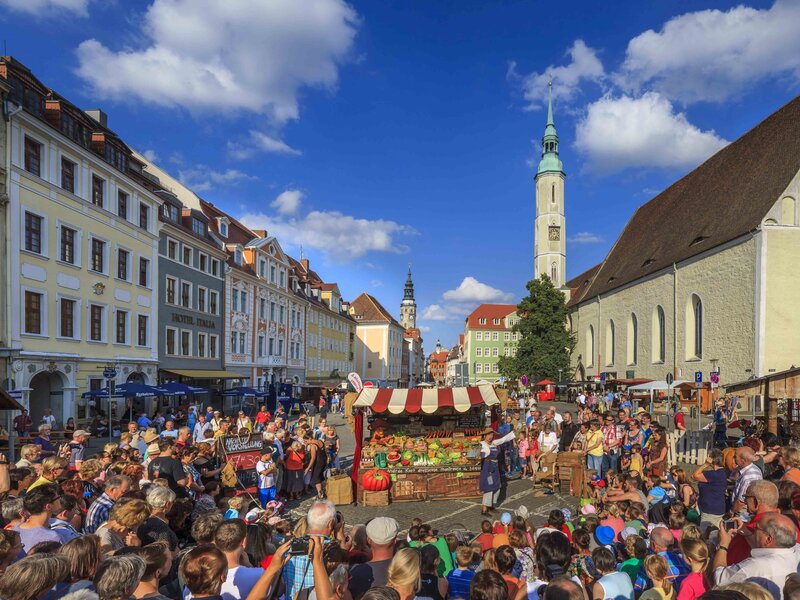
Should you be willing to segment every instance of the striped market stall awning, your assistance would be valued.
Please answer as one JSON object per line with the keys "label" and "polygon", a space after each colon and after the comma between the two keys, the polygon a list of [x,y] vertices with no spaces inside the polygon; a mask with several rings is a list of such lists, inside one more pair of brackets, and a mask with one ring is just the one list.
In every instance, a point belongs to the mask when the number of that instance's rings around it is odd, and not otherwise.
{"label": "striped market stall awning", "polygon": [[422,412],[428,414],[435,413],[439,408],[452,407],[458,412],[467,412],[471,407],[483,405],[493,406],[501,403],[492,385],[448,388],[413,388],[409,389],[365,388],[361,391],[353,406],[358,407],[368,407],[375,413],[382,413],[387,412],[394,414]]}

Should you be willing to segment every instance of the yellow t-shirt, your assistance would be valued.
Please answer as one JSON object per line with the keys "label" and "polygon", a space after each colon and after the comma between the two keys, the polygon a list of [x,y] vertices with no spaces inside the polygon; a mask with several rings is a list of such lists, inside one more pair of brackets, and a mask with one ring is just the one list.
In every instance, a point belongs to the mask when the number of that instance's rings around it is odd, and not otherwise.
{"label": "yellow t-shirt", "polygon": [[591,448],[594,444],[598,444],[596,447],[588,451],[588,455],[593,456],[601,456],[604,454],[602,440],[603,442],[603,434],[601,430],[596,431],[587,433],[587,448]]}

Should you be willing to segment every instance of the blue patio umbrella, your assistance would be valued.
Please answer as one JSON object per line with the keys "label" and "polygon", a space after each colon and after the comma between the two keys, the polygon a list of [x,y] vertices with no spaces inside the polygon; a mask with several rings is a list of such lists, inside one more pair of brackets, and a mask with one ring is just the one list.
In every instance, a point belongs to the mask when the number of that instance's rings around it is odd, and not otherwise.
{"label": "blue patio umbrella", "polygon": [[158,396],[168,394],[163,388],[136,383],[126,383],[116,387],[116,394],[125,397],[137,397],[135,398]]}
{"label": "blue patio umbrella", "polygon": [[[109,392],[108,388],[100,388],[102,389],[92,390],[85,392],[81,395],[82,398],[95,399],[109,399]],[[119,388],[117,388],[113,396],[117,398],[124,397],[123,395],[119,393]]]}
{"label": "blue patio umbrella", "polygon": [[225,396],[255,397],[265,397],[267,394],[264,392],[257,390],[253,388],[245,387],[236,387],[223,391],[222,395]]}
{"label": "blue patio umbrella", "polygon": [[196,387],[181,383],[171,382],[159,386],[160,389],[164,390],[166,394],[173,395],[184,395],[208,393],[207,388]]}

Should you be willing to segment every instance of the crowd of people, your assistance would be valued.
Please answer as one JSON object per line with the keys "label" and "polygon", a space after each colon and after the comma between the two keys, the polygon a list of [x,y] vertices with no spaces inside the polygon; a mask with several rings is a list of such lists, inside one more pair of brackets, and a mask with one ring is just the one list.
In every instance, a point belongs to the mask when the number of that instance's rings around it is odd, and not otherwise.
{"label": "crowd of people", "polygon": [[[86,457],[87,430],[74,430],[72,442],[44,457],[40,445],[32,443],[15,466],[0,456],[0,487],[3,527],[0,531],[0,599],[153,600],[203,598],[231,600],[607,600],[800,600],[800,439],[781,444],[772,434],[749,431],[735,447],[711,450],[705,464],[685,470],[670,459],[663,431],[643,409],[632,416],[627,408],[601,403],[559,413],[555,407],[508,410],[496,432],[486,432],[484,461],[496,460],[498,477],[518,472],[535,475],[549,455],[585,456],[591,484],[573,491],[578,507],[552,510],[540,523],[522,506],[499,513],[496,493],[484,494],[485,517],[478,532],[438,530],[416,518],[403,528],[389,514],[350,524],[324,495],[324,473],[338,465],[338,436],[325,420],[302,415],[290,424],[284,413],[222,416],[218,411],[188,412],[184,423],[168,418],[158,428],[138,418],[130,423],[117,444],[108,445],[95,457]],[[259,495],[239,494],[213,439],[232,434],[262,436],[264,450],[258,463]],[[284,511],[286,502],[306,493],[316,496],[299,519]]]}

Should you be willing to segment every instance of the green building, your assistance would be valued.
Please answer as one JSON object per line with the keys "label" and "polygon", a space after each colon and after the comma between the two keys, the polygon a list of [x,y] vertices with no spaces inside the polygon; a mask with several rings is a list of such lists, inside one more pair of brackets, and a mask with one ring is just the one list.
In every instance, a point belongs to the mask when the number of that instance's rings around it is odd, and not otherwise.
{"label": "green building", "polygon": [[498,361],[501,356],[512,356],[516,354],[519,334],[511,331],[513,326],[519,319],[516,306],[511,304],[482,304],[465,319],[464,355],[469,367],[469,385],[475,385],[480,379],[493,383],[500,377]]}

